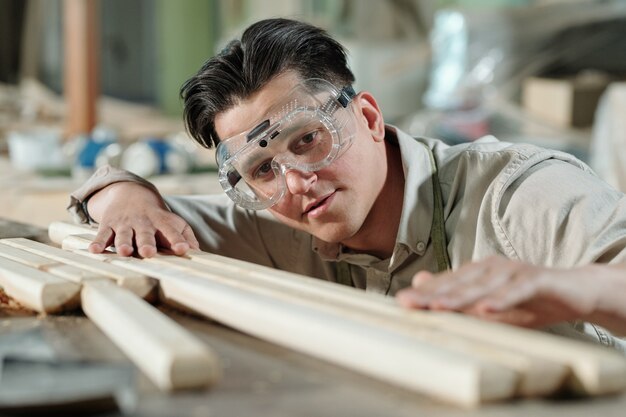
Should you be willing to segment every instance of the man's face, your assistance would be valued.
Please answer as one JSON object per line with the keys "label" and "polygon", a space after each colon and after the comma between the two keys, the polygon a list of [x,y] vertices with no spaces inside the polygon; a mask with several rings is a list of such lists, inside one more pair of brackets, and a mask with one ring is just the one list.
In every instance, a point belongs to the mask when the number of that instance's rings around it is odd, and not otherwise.
{"label": "man's face", "polygon": [[[327,242],[341,242],[347,244],[361,233],[370,211],[381,191],[385,178],[385,148],[383,139],[371,133],[367,118],[363,114],[363,106],[368,106],[368,101],[357,95],[348,110],[356,113],[355,135],[351,146],[342,155],[325,168],[314,172],[304,172],[296,170],[289,170],[285,173],[286,193],[278,203],[268,209],[276,218],[286,225],[309,233]],[[257,93],[230,109],[215,116],[215,126],[219,137],[226,138],[250,128],[268,112],[286,92],[290,90],[301,81],[295,72],[286,72],[272,80]]]}

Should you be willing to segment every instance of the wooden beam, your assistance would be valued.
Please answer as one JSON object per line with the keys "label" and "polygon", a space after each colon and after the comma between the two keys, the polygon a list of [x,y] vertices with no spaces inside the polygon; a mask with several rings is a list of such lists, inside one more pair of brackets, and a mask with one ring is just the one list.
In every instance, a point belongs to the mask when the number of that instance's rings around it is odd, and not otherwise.
{"label": "wooden beam", "polygon": [[507,398],[514,396],[518,379],[517,373],[491,361],[485,361],[467,353],[453,352],[436,345],[420,341],[389,329],[366,323],[358,323],[342,314],[332,314],[327,311],[314,310],[295,301],[291,302],[234,288],[166,265],[147,262],[133,258],[123,258],[111,262],[160,279],[161,290],[165,297],[239,330],[329,361],[412,390],[418,391],[465,406],[474,406],[482,402]]}
{"label": "wooden beam", "polygon": [[78,234],[74,235],[70,235],[63,239],[61,245],[62,249],[71,251],[76,250],[87,250],[89,246],[93,241],[95,235],[85,234]]}
{"label": "wooden beam", "polygon": [[[598,395],[623,391],[626,387],[626,359],[618,353],[604,348],[532,330],[482,321],[455,313],[412,311],[405,310],[396,305],[393,299],[319,280],[198,251],[189,251],[188,256],[192,262],[182,258],[158,256],[151,260],[120,259],[114,255],[100,255],[112,263],[150,274],[160,279],[163,292],[171,300],[214,318],[223,316],[214,310],[209,291],[200,289],[208,285],[225,286],[236,292],[240,291],[251,297],[265,297],[279,303],[293,304],[320,314],[327,314],[381,328],[441,348],[451,344],[447,350],[459,350],[480,361],[487,357],[500,366],[514,370],[520,378],[517,395],[542,395],[551,391],[565,366],[570,373],[567,383],[570,389],[589,395]],[[227,316],[220,319],[226,324],[246,327],[245,323],[233,325]],[[481,398],[479,394],[473,401],[482,401],[490,395]],[[161,268],[145,265],[161,263]],[[546,368],[546,377],[542,376],[541,368]],[[196,288],[185,296],[190,286]],[[243,330],[255,334],[254,329]],[[267,335],[262,337],[276,341]],[[198,299],[207,296],[206,300]],[[181,276],[185,284],[181,284]]]}
{"label": "wooden beam", "polygon": [[620,353],[603,347],[548,334],[538,331],[501,324],[487,322],[455,313],[440,312],[436,314],[420,311],[409,311],[398,307],[393,299],[357,290],[353,288],[252,264],[199,251],[191,251],[188,256],[193,260],[209,266],[211,270],[217,273],[228,270],[239,274],[243,278],[256,279],[267,284],[272,283],[286,288],[301,289],[306,294],[342,303],[348,308],[361,308],[371,311],[373,315],[386,316],[393,320],[408,322],[418,328],[428,327],[438,329],[449,334],[456,334],[474,340],[482,340],[500,348],[523,352],[548,361],[564,363],[571,369],[567,382],[571,390],[590,395],[598,395],[619,392],[626,389],[626,359]]}
{"label": "wooden beam", "polygon": [[25,250],[12,247],[4,244],[0,244],[0,257],[6,258],[37,269],[41,270],[77,283],[81,283],[85,280],[102,279],[108,279],[102,275],[71,265],[62,264],[55,260],[29,252]]}
{"label": "wooden beam", "polygon": [[80,286],[76,284],[50,274],[0,256],[0,285],[8,295],[24,306],[41,313],[49,313],[73,309],[78,306]]}
{"label": "wooden beam", "polygon": [[48,234],[51,241],[61,246],[63,240],[67,237],[73,235],[91,235],[96,236],[98,230],[87,225],[72,224],[72,223],[57,221],[49,224],[48,229]]}
{"label": "wooden beam", "polygon": [[[429,326],[419,326],[409,322],[398,315],[380,314],[369,309],[369,304],[356,305],[345,302],[355,300],[347,298],[334,298],[313,290],[308,286],[319,279],[311,282],[298,276],[292,275],[289,280],[283,279],[274,280],[269,275],[265,279],[250,275],[254,270],[233,270],[230,263],[225,265],[214,264],[209,270],[206,265],[180,257],[158,255],[154,258],[146,259],[142,262],[168,265],[213,281],[252,293],[266,296],[286,302],[294,302],[320,312],[325,312],[359,322],[398,332],[423,343],[427,343],[442,349],[470,355],[480,360],[496,363],[517,373],[520,379],[516,392],[518,396],[542,396],[549,395],[560,389],[568,371],[568,367],[564,364],[539,358],[525,353],[518,349],[496,348],[485,340],[470,339]],[[362,294],[362,291],[351,289],[354,294]],[[397,312],[398,307],[393,305],[393,311]],[[376,300],[380,297],[375,295],[371,300]]]}
{"label": "wooden beam", "polygon": [[143,298],[151,296],[156,285],[156,281],[144,275],[133,272],[115,265],[105,263],[77,255],[77,254],[49,246],[45,244],[21,238],[12,238],[8,239],[1,239],[0,244],[2,244],[21,249],[70,265],[113,279],[121,286],[128,289]]}
{"label": "wooden beam", "polygon": [[158,387],[164,390],[171,390],[206,387],[215,382],[219,374],[219,367],[216,357],[208,347],[169,318],[132,293],[109,282],[85,282],[81,295],[82,308],[85,313]]}

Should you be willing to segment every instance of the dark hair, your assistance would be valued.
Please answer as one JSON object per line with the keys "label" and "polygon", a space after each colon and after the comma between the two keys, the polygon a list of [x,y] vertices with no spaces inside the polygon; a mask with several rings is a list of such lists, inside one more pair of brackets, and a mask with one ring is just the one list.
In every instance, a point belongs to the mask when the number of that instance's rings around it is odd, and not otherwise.
{"label": "dark hair", "polygon": [[322,29],[300,21],[278,18],[259,21],[249,26],[242,35],[241,40],[233,40],[218,54],[204,63],[200,70],[181,87],[180,95],[184,102],[184,119],[188,132],[201,145],[208,148],[218,144],[220,140],[215,130],[214,122],[215,116],[254,94],[275,77],[288,70],[295,70],[302,79],[321,78],[341,88],[354,82],[354,76],[347,65],[346,54],[342,45],[332,38]]}

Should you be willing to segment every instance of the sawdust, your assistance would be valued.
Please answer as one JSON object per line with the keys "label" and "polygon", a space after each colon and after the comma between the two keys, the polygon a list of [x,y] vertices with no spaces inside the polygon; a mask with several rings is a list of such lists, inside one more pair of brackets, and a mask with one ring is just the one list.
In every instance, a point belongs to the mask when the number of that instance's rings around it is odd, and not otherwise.
{"label": "sawdust", "polygon": [[38,313],[20,304],[12,298],[6,294],[2,288],[0,288],[0,317],[7,317],[36,316]]}

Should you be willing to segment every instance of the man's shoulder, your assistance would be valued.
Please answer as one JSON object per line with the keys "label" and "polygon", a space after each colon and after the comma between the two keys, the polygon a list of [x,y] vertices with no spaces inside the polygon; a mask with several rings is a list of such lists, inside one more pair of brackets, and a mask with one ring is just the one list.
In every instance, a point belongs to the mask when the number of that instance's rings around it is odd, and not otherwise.
{"label": "man's shoulder", "polygon": [[489,167],[500,168],[511,174],[515,172],[522,172],[546,160],[559,160],[573,165],[585,171],[591,171],[587,165],[572,155],[558,150],[550,149],[527,143],[516,143],[501,141],[493,136],[485,136],[475,141],[451,146],[437,139],[415,138],[431,148],[436,159],[439,163],[441,168],[452,166],[458,169],[462,166],[469,168],[478,167],[486,171]]}
{"label": "man's shoulder", "polygon": [[486,136],[471,142],[447,146],[441,141],[434,141],[434,150],[439,150],[439,154],[443,157],[452,158],[478,158],[484,161],[491,159],[495,159],[514,160],[518,159],[525,160],[531,158],[536,155],[551,155],[558,152],[530,144],[524,143],[513,143],[499,140],[493,136]]}
{"label": "man's shoulder", "polygon": [[486,136],[471,142],[453,145],[448,144],[439,139],[426,137],[414,137],[398,129],[394,129],[399,141],[405,143],[405,149],[411,152],[415,150],[409,143],[414,142],[420,143],[431,151],[440,173],[440,180],[447,183],[460,176],[469,176],[477,180],[486,181],[490,178],[498,177],[502,181],[513,180],[531,168],[550,160],[557,160],[565,162],[585,171],[592,171],[587,165],[572,155],[561,151],[541,147],[533,144],[501,141],[493,136]]}

